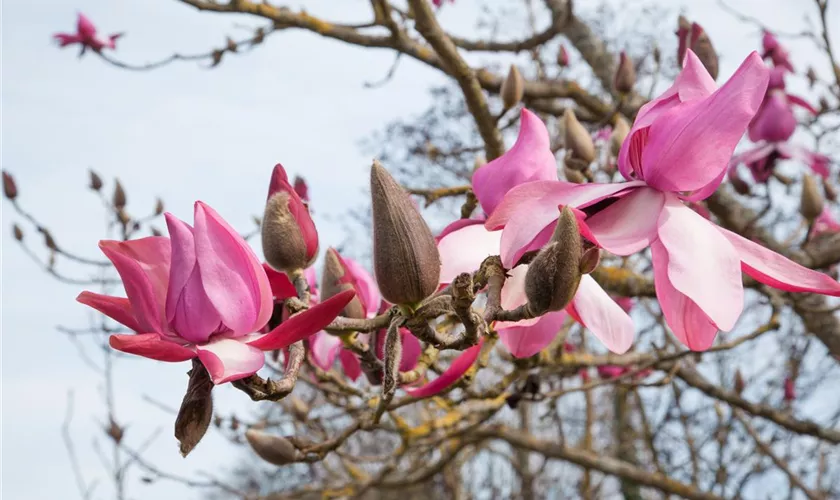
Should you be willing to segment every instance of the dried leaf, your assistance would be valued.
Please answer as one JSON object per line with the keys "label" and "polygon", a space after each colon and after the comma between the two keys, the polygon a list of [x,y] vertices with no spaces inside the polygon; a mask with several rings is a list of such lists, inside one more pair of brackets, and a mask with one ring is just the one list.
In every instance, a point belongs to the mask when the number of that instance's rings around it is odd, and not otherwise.
{"label": "dried leaf", "polygon": [[214,386],[207,371],[198,359],[193,359],[193,366],[189,373],[190,378],[187,389],[175,422],[175,436],[179,441],[181,454],[185,457],[190,453],[206,433],[213,415],[211,392]]}

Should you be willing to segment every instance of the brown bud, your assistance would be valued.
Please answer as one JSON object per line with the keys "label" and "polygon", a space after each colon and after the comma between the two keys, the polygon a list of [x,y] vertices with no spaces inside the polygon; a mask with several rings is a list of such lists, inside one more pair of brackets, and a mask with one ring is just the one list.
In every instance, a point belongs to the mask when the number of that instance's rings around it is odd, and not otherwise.
{"label": "brown bud", "polygon": [[221,416],[217,415],[214,418],[213,423],[216,428],[220,428],[223,422],[223,420]]}
{"label": "brown bud", "polygon": [[47,248],[54,251],[59,251],[56,243],[49,230],[45,228],[40,228],[39,231],[43,234],[44,238],[44,243]]}
{"label": "brown bud", "polygon": [[836,187],[827,179],[823,179],[823,189],[825,198],[832,202],[838,201],[837,200],[838,195]]}
{"label": "brown bud", "polygon": [[[326,300],[346,290],[355,290],[354,280],[345,265],[343,260],[336,250],[328,247],[325,258],[320,291],[321,300]],[[364,319],[367,315],[359,297],[357,294],[343,310],[341,314],[346,317],[358,319]]]}
{"label": "brown bud", "polygon": [[220,50],[217,49],[212,52],[212,62],[211,67],[213,67],[217,66],[221,63],[224,53],[224,51]]}
{"label": "brown bud", "polygon": [[439,281],[441,261],[434,238],[430,229],[406,191],[401,187],[378,161],[374,161],[370,176],[372,203],[373,229],[373,251],[375,275],[382,295],[389,302],[399,305],[416,305],[436,291]]}
{"label": "brown bud", "polygon": [[740,396],[745,388],[745,382],[741,373],[739,369],[736,369],[734,380],[734,391]]}
{"label": "brown bud", "polygon": [[162,214],[164,210],[164,206],[163,201],[159,198],[157,198],[154,210],[154,215],[158,215]]}
{"label": "brown bud", "polygon": [[156,228],[155,227],[151,227],[150,230],[153,236],[162,236],[162,232]]}
{"label": "brown bud", "polygon": [[716,79],[719,72],[719,63],[718,56],[714,48],[708,35],[702,27],[695,22],[691,29],[691,37],[693,41],[691,48],[709,73],[712,79]]}
{"label": "brown bud", "polygon": [[16,183],[13,177],[7,171],[3,170],[2,172],[3,188],[5,197],[11,200],[15,200],[18,194]]}
{"label": "brown bud", "polygon": [[253,37],[252,41],[252,45],[257,45],[263,42],[265,38],[265,32],[263,28],[262,27],[258,27],[255,31],[254,37]]}
{"label": "brown bud", "polygon": [[511,109],[518,103],[521,101],[524,95],[524,80],[516,65],[511,65],[508,74],[501,87],[500,94],[503,103],[504,109]]}
{"label": "brown bud", "polygon": [[622,115],[618,115],[610,137],[610,151],[613,156],[617,157],[623,143],[630,131],[630,124]]}
{"label": "brown bud", "polygon": [[636,82],[636,73],[633,63],[623,50],[620,55],[619,64],[614,77],[614,82],[613,82],[615,90],[620,93],[628,93],[632,90]]}
{"label": "brown bud", "polygon": [[600,262],[601,253],[599,248],[595,247],[591,247],[583,252],[580,262],[580,272],[583,274],[589,274],[597,268]]}
{"label": "brown bud", "polygon": [[238,418],[234,415],[232,415],[231,418],[229,427],[231,431],[237,431],[239,427],[239,422]]}
{"label": "brown bud", "polygon": [[807,221],[812,222],[822,213],[824,206],[824,200],[821,194],[816,181],[810,174],[804,174],[802,184],[802,189],[800,207],[800,212]]}
{"label": "brown bud", "polygon": [[654,46],[653,50],[652,51],[652,57],[654,61],[655,64],[658,65],[661,63],[661,52],[658,46]]}
{"label": "brown bud", "polygon": [[256,454],[264,460],[274,465],[282,466],[295,462],[300,459],[302,455],[289,440],[284,437],[274,435],[255,429],[250,429],[245,432],[245,437]]}
{"label": "brown bud", "polygon": [[305,421],[309,413],[310,409],[306,402],[296,396],[292,395],[290,399],[292,412],[296,419],[300,421]]}
{"label": "brown bud", "polygon": [[563,119],[563,125],[565,132],[565,148],[570,151],[573,157],[584,161],[588,164],[595,160],[595,148],[590,134],[577,119],[573,109],[566,109]]}
{"label": "brown bud", "polygon": [[238,44],[233,40],[229,37],[227,37],[226,40],[226,50],[230,51],[231,52],[237,52],[238,46]]}
{"label": "brown bud", "polygon": [[96,174],[93,170],[89,170],[89,174],[90,182],[89,187],[93,190],[98,191],[103,187],[103,182],[97,173]]}
{"label": "brown bud", "polygon": [[24,237],[22,230],[17,224],[13,224],[13,233],[15,240],[19,241],[19,242],[23,240],[23,235]]}
{"label": "brown bud", "polygon": [[824,112],[828,110],[829,108],[829,103],[826,97],[825,96],[821,96],[819,100],[819,104],[820,106],[819,110],[820,112]]}
{"label": "brown bud", "polygon": [[818,77],[813,67],[809,66],[807,72],[806,71],[806,76],[809,82],[809,86],[812,88],[818,79]]}
{"label": "brown bud", "polygon": [[109,425],[105,430],[106,434],[116,443],[119,444],[124,436],[124,428],[120,426],[111,418]]}
{"label": "brown bud", "polygon": [[126,194],[119,180],[116,180],[115,186],[112,198],[112,202],[113,206],[117,209],[121,209],[125,207],[127,202]]}
{"label": "brown bud", "polygon": [[581,275],[582,244],[575,213],[567,206],[562,209],[553,235],[548,244],[540,250],[528,268],[525,280],[525,290],[530,311],[535,315],[540,315],[550,311],[560,311],[572,300],[580,283]]}
{"label": "brown bud", "polygon": [[573,183],[580,184],[586,183],[586,178],[580,171],[571,169],[567,167],[564,167],[564,173],[566,180]]}
{"label": "brown bud", "polygon": [[203,437],[209,427],[213,414],[213,406],[211,392],[214,386],[209,374],[198,358],[192,360],[192,368],[189,373],[189,383],[175,422],[175,437],[179,441],[181,454],[185,457],[189,454]]}

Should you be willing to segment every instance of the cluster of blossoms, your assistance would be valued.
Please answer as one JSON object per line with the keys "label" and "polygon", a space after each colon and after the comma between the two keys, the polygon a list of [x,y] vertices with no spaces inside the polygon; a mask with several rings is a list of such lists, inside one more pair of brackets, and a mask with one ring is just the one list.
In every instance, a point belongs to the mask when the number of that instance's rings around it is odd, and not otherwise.
{"label": "cluster of blossoms", "polygon": [[[745,305],[742,272],[764,284],[790,292],[810,292],[840,296],[840,284],[827,275],[807,268],[717,225],[690,205],[709,197],[725,179],[734,149],[747,129],[766,131],[762,116],[776,106],[778,88],[767,90],[785,60],[779,46],[767,53],[778,66],[770,71],[757,53],[752,53],[719,89],[708,71],[711,62],[701,60],[691,48],[704,45],[702,28],[689,26],[685,31],[684,66],[672,87],[640,109],[635,121],[616,142],[617,169],[625,181],[610,183],[573,183],[560,180],[546,125],[527,108],[521,111],[519,135],[511,150],[475,171],[471,185],[482,211],[476,216],[452,222],[435,237],[408,195],[378,162],[371,169],[374,277],[356,262],[331,248],[326,253],[319,287],[312,266],[319,252],[319,237],[308,207],[308,190],[302,181],[291,182],[280,164],[272,172],[262,225],[263,263],[234,229],[202,201],[195,204],[194,226],[166,213],[169,236],[99,243],[123,280],[127,299],[83,292],[77,300],[98,310],[137,333],[111,335],[112,348],[161,361],[175,362],[198,358],[216,385],[253,376],[265,364],[265,351],[277,351],[305,340],[312,363],[326,371],[339,361],[346,376],[355,382],[362,374],[392,395],[402,373],[415,369],[425,342],[441,350],[452,344],[464,350],[437,379],[405,390],[414,397],[432,396],[455,383],[478,359],[487,330],[475,327],[456,342],[437,335],[426,319],[422,327],[411,320],[453,289],[459,279],[472,276],[496,255],[506,273],[498,293],[500,310],[510,314],[487,319],[507,350],[515,357],[530,357],[550,345],[568,319],[587,327],[611,352],[624,353],[632,347],[635,331],[627,300],[613,298],[589,275],[599,266],[602,250],[619,257],[650,251],[657,298],[666,321],[676,338],[693,351],[709,349],[719,332],[733,329]],[[384,317],[388,328],[361,335],[339,325],[343,319],[360,322]],[[567,145],[575,150],[576,119],[567,115]],[[628,369],[605,366],[598,370],[602,379],[622,375]],[[588,149],[580,141],[576,147],[580,160],[592,162],[591,141]],[[359,357],[373,352],[373,366]]]}
{"label": "cluster of blossoms", "polygon": [[107,48],[112,50],[116,49],[116,40],[122,36],[121,33],[105,36],[99,33],[93,23],[83,14],[78,14],[76,33],[58,33],[54,35],[54,38],[61,48],[73,45],[79,45],[81,49],[79,54],[80,58],[88,49],[98,53]]}

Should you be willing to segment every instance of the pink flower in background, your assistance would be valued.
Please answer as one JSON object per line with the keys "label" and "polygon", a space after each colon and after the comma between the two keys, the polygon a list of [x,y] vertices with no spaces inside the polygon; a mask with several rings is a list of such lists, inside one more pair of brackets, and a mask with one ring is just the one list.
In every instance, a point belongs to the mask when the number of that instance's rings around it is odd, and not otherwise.
{"label": "pink flower in background", "polygon": [[294,180],[293,186],[294,190],[303,201],[308,203],[310,201],[309,197],[308,186],[305,180],[301,176],[296,176]]}
{"label": "pink flower in background", "polygon": [[770,32],[765,30],[762,39],[763,53],[762,58],[771,60],[775,67],[791,72],[795,72],[790,59],[788,51],[781,45],[776,37]]}
{"label": "pink flower in background", "polygon": [[97,33],[97,29],[89,19],[83,14],[79,14],[77,24],[77,32],[72,34],[62,33],[55,34],[53,37],[58,42],[60,47],[64,47],[76,44],[80,44],[82,47],[81,56],[88,47],[95,52],[100,52],[103,48],[116,49],[116,41],[122,34],[113,34],[106,37]]}
{"label": "pink flower in background", "polygon": [[796,397],[795,386],[794,381],[790,377],[786,377],[783,384],[783,398],[786,403],[790,403],[794,401]]}
{"label": "pink flower in background", "polygon": [[613,365],[601,365],[596,367],[597,372],[599,377],[603,379],[610,379],[619,377],[628,371],[629,371],[629,368],[621,366]]}
{"label": "pink flower in background", "polygon": [[756,53],[749,56],[726,84],[715,91],[715,85],[697,57],[688,50],[685,66],[672,87],[659,97],[642,107],[619,155],[619,170],[630,182],[607,184],[573,184],[556,181],[535,181],[512,188],[485,223],[487,230],[503,229],[500,255],[506,267],[514,267],[525,252],[539,248],[548,240],[558,216],[558,206],[569,205],[582,209],[596,244],[614,254],[624,256],[651,247],[656,293],[667,322],[678,339],[694,351],[710,348],[718,331],[733,328],[743,309],[742,271],[763,283],[787,291],[840,295],[840,284],[829,276],[806,268],[710,222],[685,205],[683,201],[699,201],[711,195],[725,176],[730,157],[764,96],[770,73]]}
{"label": "pink flower in background", "polygon": [[821,234],[831,234],[840,232],[840,223],[832,215],[828,207],[826,206],[820,215],[815,219],[808,236],[809,239],[815,238]]}
{"label": "pink flower in background", "polygon": [[483,345],[484,339],[482,338],[478,344],[465,350],[457,356],[446,370],[439,376],[430,382],[422,386],[415,388],[406,388],[405,391],[411,396],[418,399],[432,396],[440,393],[447,389],[457,382],[473,365],[477,360]]}
{"label": "pink flower in background", "polygon": [[797,125],[797,121],[793,111],[793,106],[797,105],[816,115],[817,111],[806,101],[800,97],[787,93],[785,89],[784,74],[784,69],[778,67],[770,70],[770,76],[767,91],[762,103],[749,126],[749,139],[754,142],[764,141],[775,142],[787,141],[793,134]]}
{"label": "pink flower in background", "polygon": [[793,159],[800,161],[808,165],[814,173],[823,178],[828,177],[829,173],[830,158],[824,155],[813,152],[803,147],[787,142],[780,142],[776,143],[761,141],[748,150],[732,157],[729,168],[729,176],[736,175],[735,170],[741,164],[745,165],[750,171],[755,181],[761,183],[766,183],[773,174],[778,160]]}
{"label": "pink flower in background", "polygon": [[[437,7],[441,7],[444,2],[444,0],[432,0],[432,3]],[[454,3],[454,0],[449,0],[450,3]]]}
{"label": "pink flower in background", "polygon": [[[629,349],[634,335],[633,321],[622,310],[590,276],[583,275],[576,296],[564,311],[552,312],[533,319],[512,323],[497,323],[496,328],[503,343],[514,356],[525,357],[534,355],[551,342],[559,331],[568,314],[588,328],[612,351],[622,353]],[[522,109],[519,136],[515,144],[507,153],[477,170],[473,177],[473,189],[485,212],[491,213],[509,190],[519,185],[528,186],[530,181],[550,179],[556,182],[557,170],[554,156],[551,152],[548,133],[541,121],[530,111]],[[500,254],[502,237],[502,231],[488,231],[479,219],[461,219],[449,225],[438,237],[438,247],[442,262],[440,279],[442,285],[450,283],[459,273],[476,271],[484,258]],[[515,262],[509,261],[504,264],[511,272],[502,290],[502,305],[508,310],[526,303],[524,283],[527,265],[515,266]],[[553,230],[553,226],[547,229],[545,241]]]}
{"label": "pink flower in background", "polygon": [[194,228],[167,213],[166,219],[170,237],[151,237],[127,241],[101,241],[100,247],[119,272],[128,298],[113,297],[83,291],[77,299],[138,333],[110,336],[110,345],[117,350],[162,361],[177,362],[199,357],[216,384],[244,378],[257,372],[264,364],[264,351],[281,349],[318,331],[331,322],[354,296],[351,290],[293,316],[266,334],[258,334],[272,315],[273,303],[269,280],[260,262],[242,237],[210,207],[201,202],[196,202]]}

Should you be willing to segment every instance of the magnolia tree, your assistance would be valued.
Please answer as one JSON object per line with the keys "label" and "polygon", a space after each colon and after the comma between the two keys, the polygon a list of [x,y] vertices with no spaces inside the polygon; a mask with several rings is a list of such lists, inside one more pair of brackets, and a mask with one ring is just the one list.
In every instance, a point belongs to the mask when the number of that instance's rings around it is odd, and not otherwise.
{"label": "magnolia tree", "polygon": [[[840,122],[840,67],[830,44],[827,0],[802,4],[815,29],[798,35],[813,42],[815,68],[803,68],[778,37],[752,17],[727,10],[759,33],[753,53],[730,54],[742,61],[730,79],[718,82],[718,50],[701,26],[673,14],[674,34],[623,33],[621,43],[607,36],[610,10],[577,12],[568,0],[513,3],[505,8],[526,11],[531,31],[511,40],[491,35],[466,38],[446,32],[437,19],[443,2],[370,0],[367,24],[345,24],[267,2],[181,0],[200,11],[246,15],[262,23],[250,37],[197,56],[177,55],[139,67],[118,59],[117,35],[105,36],[82,14],[75,33],[55,35],[61,47],[72,47],[121,68],[150,70],[182,60],[207,60],[212,67],[289,29],[307,30],[352,45],[390,50],[399,58],[411,58],[451,78],[451,84],[434,91],[435,107],[416,120],[396,122],[383,133],[379,158],[370,168],[370,207],[360,207],[366,232],[344,256],[321,239],[310,215],[308,187],[301,177],[291,181],[282,165],[266,166],[268,193],[260,226],[263,259],[216,210],[197,200],[192,225],[164,212],[162,201],[148,217],[127,212],[125,190],[117,181],[109,197],[98,174],[90,172],[90,188],[102,197],[121,238],[98,243],[107,261],[83,256],[59,244],[28,210],[11,174],[3,172],[4,193],[24,222],[40,232],[49,253],[43,268],[60,280],[69,280],[53,266],[59,258],[96,271],[92,284],[104,287],[121,281],[126,298],[82,290],[77,300],[111,319],[91,326],[111,359],[118,351],[160,362],[190,364],[183,402],[173,428],[185,457],[208,431],[222,433],[245,452],[243,466],[225,478],[188,478],[154,467],[123,434],[125,423],[107,407],[118,496],[123,497],[128,466],[141,469],[146,481],[170,479],[233,498],[343,498],[400,496],[447,498],[836,498],[840,493],[840,401],[837,397],[840,326],[833,297],[840,296],[835,268],[840,259],[840,225],[834,217],[836,167],[830,157]],[[238,419],[212,405],[213,389],[228,383],[253,400],[275,402]],[[808,78],[812,96],[788,94],[786,82]],[[520,52],[530,56],[503,74],[492,69]],[[36,259],[20,225],[13,235]],[[372,255],[371,271],[348,255]],[[162,214],[168,237],[152,227]],[[659,47],[676,46],[675,55],[665,57]],[[320,278],[312,265],[322,255]],[[637,47],[615,54],[614,46]]]}

